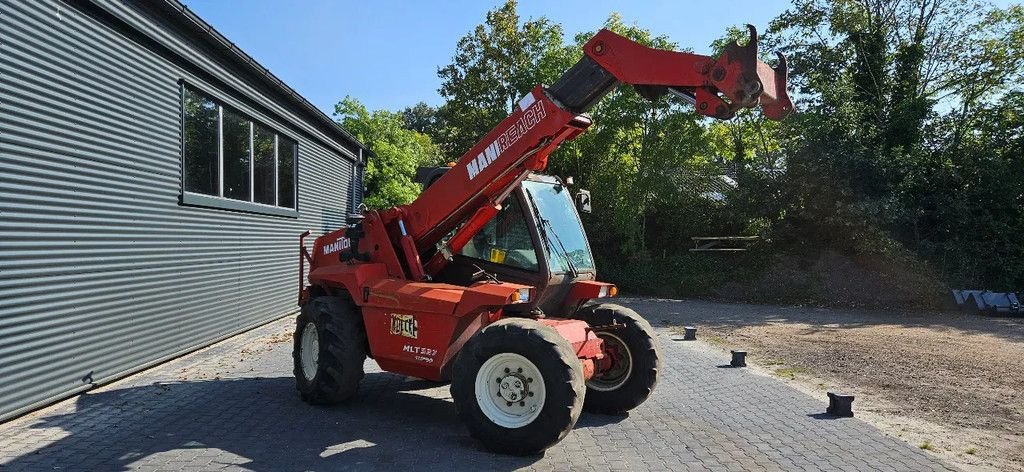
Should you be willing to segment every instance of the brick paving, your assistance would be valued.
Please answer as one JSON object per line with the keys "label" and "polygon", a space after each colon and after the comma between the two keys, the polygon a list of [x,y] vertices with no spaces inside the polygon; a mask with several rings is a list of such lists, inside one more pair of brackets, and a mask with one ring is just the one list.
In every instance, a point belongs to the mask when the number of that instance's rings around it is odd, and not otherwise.
{"label": "brick paving", "polygon": [[954,469],[857,419],[837,419],[824,415],[825,399],[811,398],[778,380],[727,366],[728,355],[703,342],[675,342],[668,331],[659,329],[665,368],[654,396],[625,418],[583,414],[572,434],[543,455],[528,457],[497,456],[481,449],[457,420],[447,386],[381,372],[371,360],[359,395],[349,404],[319,408],[301,403],[294,389],[290,359],[293,318],[287,318],[235,337],[188,356],[0,425],[0,471],[71,470],[119,471],[124,470],[179,471],[232,470],[278,471],[325,470],[669,470],[752,471],[771,470],[910,471]]}

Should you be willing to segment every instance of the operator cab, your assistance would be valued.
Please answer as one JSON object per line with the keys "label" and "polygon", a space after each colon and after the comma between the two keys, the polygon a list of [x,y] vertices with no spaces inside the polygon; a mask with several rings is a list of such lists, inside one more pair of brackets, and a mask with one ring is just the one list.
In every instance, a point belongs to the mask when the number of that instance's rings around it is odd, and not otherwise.
{"label": "operator cab", "polygon": [[[571,284],[578,280],[596,280],[596,272],[592,253],[577,210],[580,195],[586,196],[584,210],[589,209],[589,196],[584,190],[576,193],[557,177],[533,173],[503,203],[500,211],[473,238],[433,280],[466,286],[494,275],[499,281],[536,286],[535,300],[521,307],[525,311],[540,309],[543,313],[554,314],[559,313]],[[448,168],[421,170],[416,177],[428,186]]]}

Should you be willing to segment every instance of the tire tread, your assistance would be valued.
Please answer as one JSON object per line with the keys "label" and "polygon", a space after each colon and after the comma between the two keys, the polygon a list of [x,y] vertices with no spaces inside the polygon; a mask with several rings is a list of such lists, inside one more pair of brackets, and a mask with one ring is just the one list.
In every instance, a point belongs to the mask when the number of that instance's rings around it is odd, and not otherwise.
{"label": "tire tread", "polygon": [[586,321],[592,325],[606,325],[614,322],[625,324],[625,337],[633,357],[633,370],[630,378],[622,387],[612,391],[599,391],[588,388],[584,410],[593,413],[616,415],[621,415],[643,403],[655,389],[661,368],[661,358],[654,331],[650,324],[633,310],[613,303],[598,303],[584,306],[578,310],[574,318]]}
{"label": "tire tread", "polygon": [[[302,399],[308,403],[325,405],[338,403],[350,399],[358,390],[359,384],[364,375],[363,364],[366,358],[366,334],[359,311],[350,300],[342,297],[316,297],[308,302],[303,308],[298,318],[294,338],[293,357],[296,385]],[[317,324],[320,341],[320,357],[318,361],[318,371],[312,381],[306,381],[302,371],[300,353],[301,335],[306,323],[310,322]]]}
{"label": "tire tread", "polygon": [[[530,319],[507,318],[498,321],[486,327],[470,339],[460,352],[454,368],[451,390],[460,419],[467,425],[472,436],[480,441],[490,450],[506,454],[525,455],[538,453],[563,439],[573,428],[581,413],[586,392],[581,365],[570,344],[553,329]],[[541,371],[551,373],[544,380],[547,393],[541,416],[528,425],[514,429],[503,428],[490,422],[479,409],[475,396],[475,381],[478,369],[486,359],[497,352],[516,352],[530,358]],[[550,407],[549,401],[556,401],[563,407]]]}

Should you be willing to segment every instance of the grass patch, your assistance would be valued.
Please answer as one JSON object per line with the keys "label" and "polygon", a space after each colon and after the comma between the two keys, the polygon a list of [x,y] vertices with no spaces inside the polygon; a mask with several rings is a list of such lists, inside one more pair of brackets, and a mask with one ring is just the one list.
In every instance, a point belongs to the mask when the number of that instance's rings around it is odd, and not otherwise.
{"label": "grass patch", "polygon": [[786,379],[792,380],[796,378],[798,374],[804,374],[808,372],[807,369],[800,367],[785,367],[773,370],[774,375]]}
{"label": "grass patch", "polygon": [[922,442],[918,447],[923,450],[932,451],[936,450],[935,449],[934,445],[929,441],[925,440],[927,441]]}
{"label": "grass patch", "polygon": [[725,339],[719,336],[710,336],[706,338],[706,341],[711,344],[721,346],[726,344],[727,342]]}
{"label": "grass patch", "polygon": [[970,447],[965,450],[965,453],[969,455],[973,455],[977,453],[977,449],[974,447]]}
{"label": "grass patch", "polygon": [[759,362],[762,364],[766,366],[777,366],[785,364],[785,362],[780,359],[770,358]]}

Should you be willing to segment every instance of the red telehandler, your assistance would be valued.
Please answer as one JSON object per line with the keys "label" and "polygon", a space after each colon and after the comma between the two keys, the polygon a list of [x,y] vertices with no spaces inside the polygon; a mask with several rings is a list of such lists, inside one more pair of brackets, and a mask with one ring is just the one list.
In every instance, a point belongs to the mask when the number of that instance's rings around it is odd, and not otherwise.
{"label": "red telehandler", "polygon": [[[611,303],[594,303],[617,294],[615,285],[597,281],[593,260],[576,208],[589,212],[589,194],[579,190],[574,196],[561,179],[533,173],[544,170],[550,153],[592,125],[585,112],[619,84],[633,85],[646,99],[671,94],[693,103],[701,114],[720,119],[730,119],[738,109],[760,105],[768,118],[782,119],[794,110],[786,92],[786,64],[783,55],[774,69],[757,59],[757,33],[751,25],[747,45],[731,44],[719,58],[645,47],[605,29],[584,45],[584,57],[550,87],[537,86],[519,101],[517,108],[450,168],[423,174],[427,185],[419,198],[407,205],[352,216],[347,226],[317,238],[310,251],[300,237],[299,314],[294,339],[294,371],[301,398],[312,404],[329,404],[347,400],[356,393],[367,355],[386,371],[436,381],[451,381],[451,391],[459,416],[473,435],[492,451],[532,455],[565,438],[583,410],[601,413],[623,413],[641,404],[653,392],[660,367],[658,346],[651,326],[634,311]],[[307,281],[304,276],[306,262],[310,267]]]}

